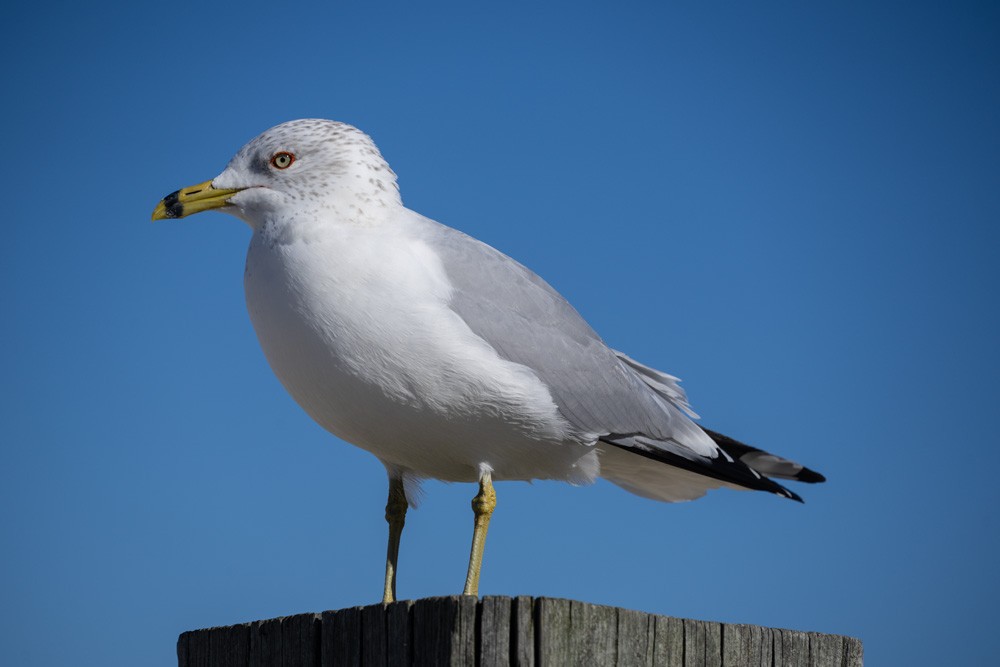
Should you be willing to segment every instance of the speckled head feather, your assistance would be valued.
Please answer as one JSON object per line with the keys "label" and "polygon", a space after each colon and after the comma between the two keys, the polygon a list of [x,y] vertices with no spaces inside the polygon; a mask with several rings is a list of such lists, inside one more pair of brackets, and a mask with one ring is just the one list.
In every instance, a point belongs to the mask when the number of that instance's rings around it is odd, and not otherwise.
{"label": "speckled head feather", "polygon": [[[232,159],[225,170],[212,181],[215,188],[238,188],[245,189],[229,201],[237,215],[253,225],[284,204],[292,204],[301,210],[331,211],[366,221],[376,220],[384,209],[400,207],[401,203],[396,177],[369,136],[351,125],[325,119],[301,119],[280,124],[264,132],[245,145]],[[277,168],[271,161],[278,153],[288,153],[294,158],[287,168]]]}

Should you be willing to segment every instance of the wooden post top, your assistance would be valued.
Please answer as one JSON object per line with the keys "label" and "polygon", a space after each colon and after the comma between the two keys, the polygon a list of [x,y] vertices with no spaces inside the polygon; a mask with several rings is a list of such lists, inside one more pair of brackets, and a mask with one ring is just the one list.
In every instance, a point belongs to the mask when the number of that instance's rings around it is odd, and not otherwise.
{"label": "wooden post top", "polygon": [[861,640],[844,636],[675,618],[569,600],[548,598],[487,596],[482,598],[451,596],[298,615],[182,633],[177,646],[179,667],[344,667],[461,665],[471,667],[585,665],[609,665],[659,667],[859,667],[864,663]]}

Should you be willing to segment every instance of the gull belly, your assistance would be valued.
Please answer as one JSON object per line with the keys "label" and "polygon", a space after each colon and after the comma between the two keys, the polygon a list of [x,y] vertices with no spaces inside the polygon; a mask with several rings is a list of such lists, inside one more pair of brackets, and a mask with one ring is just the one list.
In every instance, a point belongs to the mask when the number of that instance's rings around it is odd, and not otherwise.
{"label": "gull belly", "polygon": [[547,387],[529,368],[502,358],[448,306],[452,287],[436,253],[418,234],[424,220],[403,208],[376,225],[361,225],[329,219],[311,225],[274,219],[256,228],[246,257],[245,288],[249,313],[267,360],[284,387],[308,414],[331,433],[374,454],[391,469],[415,478],[430,477],[448,481],[477,482],[483,470],[492,470],[494,479],[557,479],[580,483],[592,481],[599,472],[596,450],[560,414]]}

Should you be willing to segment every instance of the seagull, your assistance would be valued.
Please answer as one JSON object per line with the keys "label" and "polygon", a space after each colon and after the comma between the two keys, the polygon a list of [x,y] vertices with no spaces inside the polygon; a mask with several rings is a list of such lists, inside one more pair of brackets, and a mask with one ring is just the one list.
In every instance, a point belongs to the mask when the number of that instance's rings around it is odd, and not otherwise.
{"label": "seagull", "polygon": [[170,193],[154,209],[152,220],[178,218],[213,209],[237,216],[252,228],[244,276],[246,302],[254,329],[271,368],[290,395],[319,424],[334,435],[375,455],[386,467],[389,486],[385,517],[389,527],[383,602],[395,601],[398,552],[405,518],[423,479],[479,483],[473,502],[474,530],[463,594],[477,596],[486,536],[496,500],[493,481],[546,479],[586,485],[600,476],[636,495],[665,502],[693,500],[718,487],[766,491],[801,502],[801,497],[769,478],[821,483],[825,477],[803,466],[699,426],[678,378],[647,366],[606,345],[569,302],[535,273],[493,247],[403,207],[395,174],[369,136],[348,123],[303,118],[274,126],[246,144],[215,179]]}

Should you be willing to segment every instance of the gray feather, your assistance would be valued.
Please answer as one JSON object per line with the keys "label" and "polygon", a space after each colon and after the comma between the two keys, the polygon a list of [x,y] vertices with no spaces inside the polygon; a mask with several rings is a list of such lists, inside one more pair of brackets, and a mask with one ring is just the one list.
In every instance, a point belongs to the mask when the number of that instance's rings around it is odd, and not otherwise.
{"label": "gray feather", "polygon": [[426,240],[440,257],[453,289],[451,307],[476,334],[488,342],[502,357],[532,369],[548,387],[562,414],[576,429],[593,437],[610,434],[642,435],[653,441],[671,441],[670,447],[681,446],[709,456],[718,451],[704,433],[681,412],[687,408],[686,398],[671,375],[661,374],[611,350],[577,312],[560,294],[530,270],[488,245],[427,219]]}

